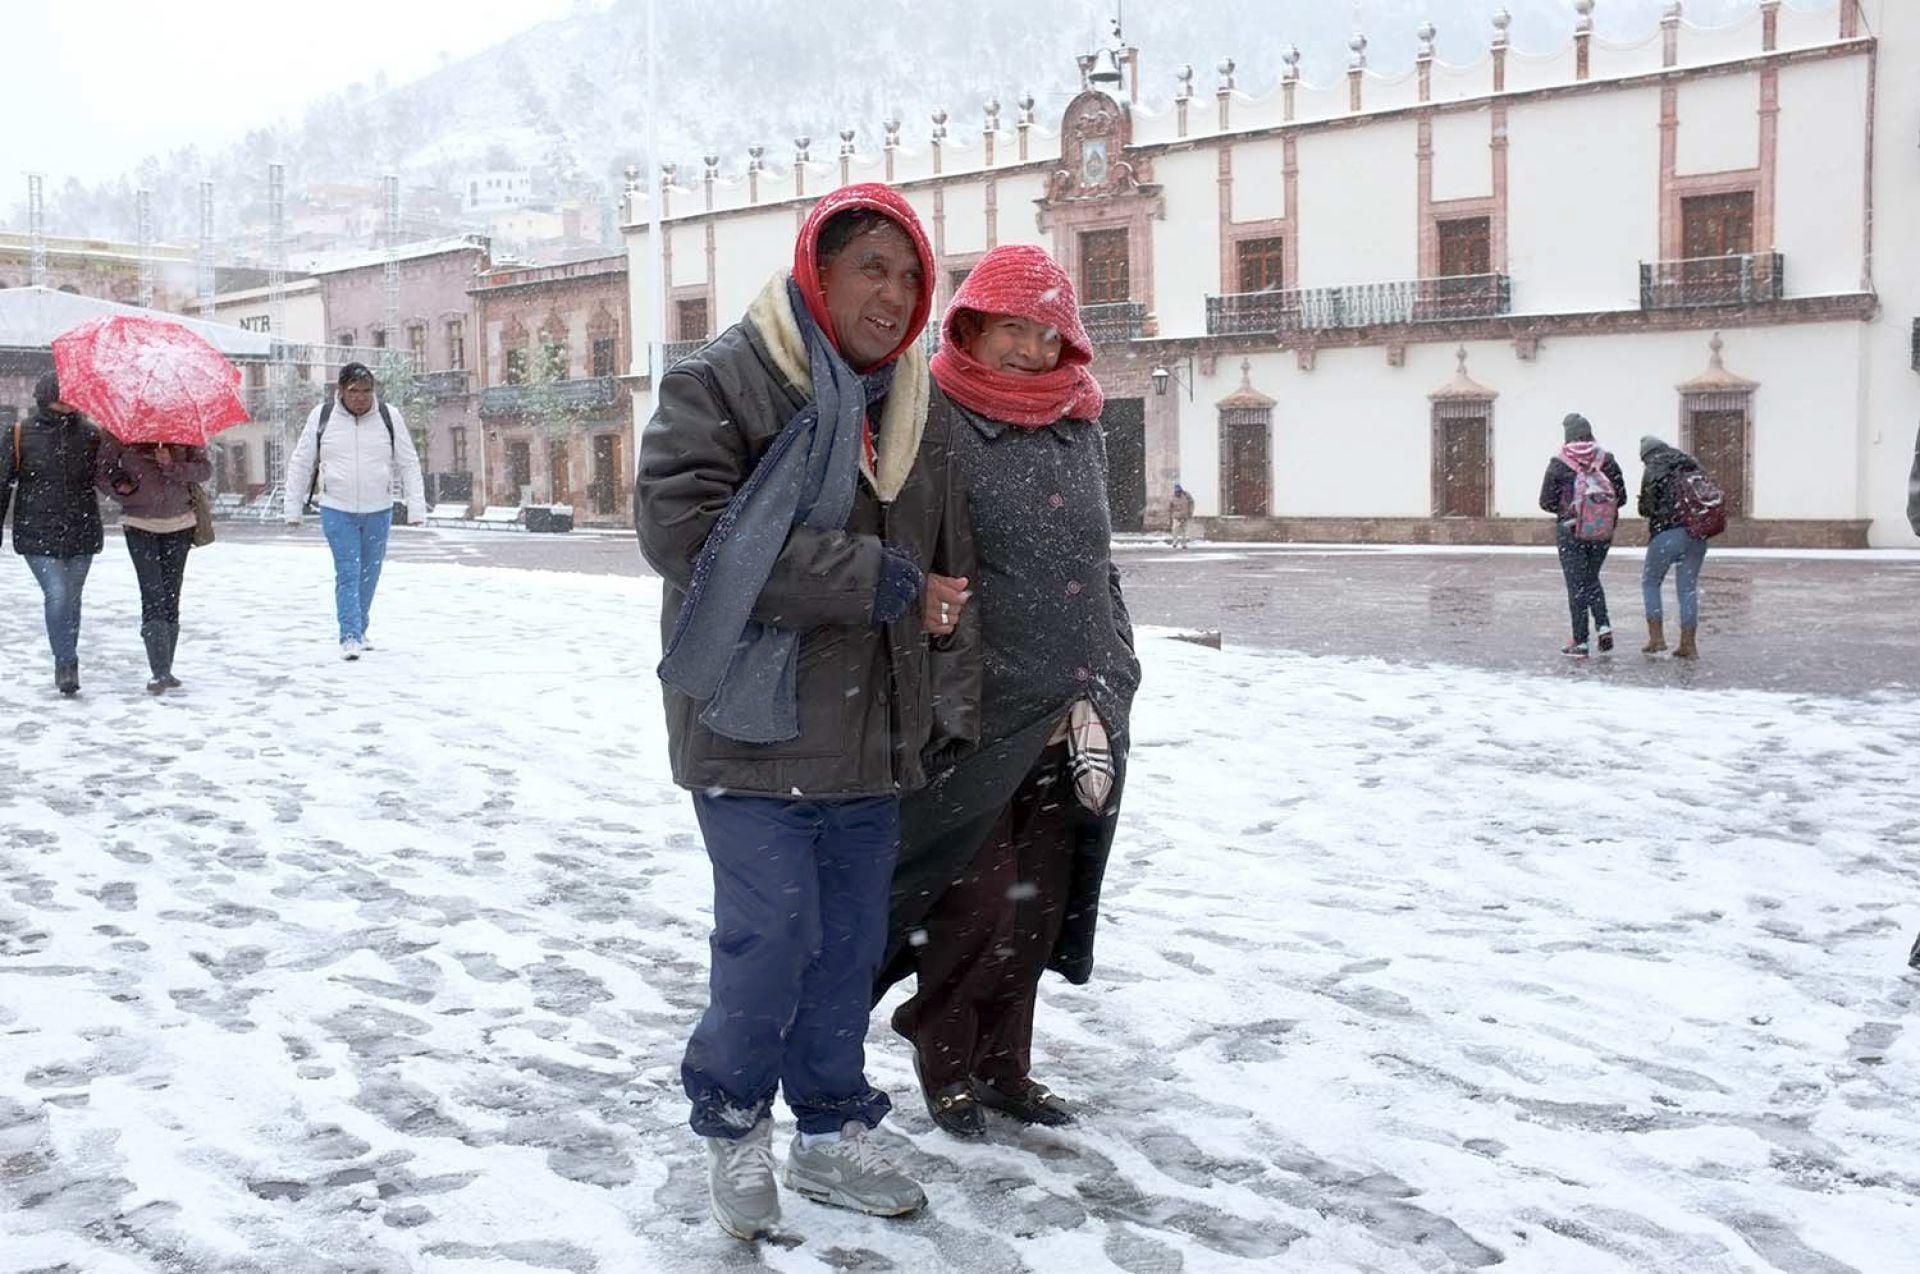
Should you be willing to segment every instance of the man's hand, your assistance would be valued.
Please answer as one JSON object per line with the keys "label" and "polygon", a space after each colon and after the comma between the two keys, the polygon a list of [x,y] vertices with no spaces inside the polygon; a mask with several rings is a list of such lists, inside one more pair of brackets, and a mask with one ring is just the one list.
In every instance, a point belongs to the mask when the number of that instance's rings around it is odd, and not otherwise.
{"label": "man's hand", "polygon": [[951,577],[929,573],[926,578],[924,597],[923,626],[925,633],[936,636],[950,635],[956,629],[962,612],[973,595],[966,587],[969,582],[965,577]]}

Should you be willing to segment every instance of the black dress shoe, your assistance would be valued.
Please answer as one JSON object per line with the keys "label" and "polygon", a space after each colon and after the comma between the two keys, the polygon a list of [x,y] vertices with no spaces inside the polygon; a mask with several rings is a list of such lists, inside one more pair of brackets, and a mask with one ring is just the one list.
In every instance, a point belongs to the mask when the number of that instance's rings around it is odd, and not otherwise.
{"label": "black dress shoe", "polygon": [[926,1093],[927,1108],[934,1123],[952,1135],[965,1139],[983,1138],[987,1129],[984,1114],[968,1082],[961,1081],[936,1091]]}
{"label": "black dress shoe", "polygon": [[983,1080],[974,1079],[973,1092],[981,1104],[1025,1123],[1057,1127],[1071,1125],[1077,1122],[1072,1109],[1042,1084],[1028,1080],[1011,1093]]}

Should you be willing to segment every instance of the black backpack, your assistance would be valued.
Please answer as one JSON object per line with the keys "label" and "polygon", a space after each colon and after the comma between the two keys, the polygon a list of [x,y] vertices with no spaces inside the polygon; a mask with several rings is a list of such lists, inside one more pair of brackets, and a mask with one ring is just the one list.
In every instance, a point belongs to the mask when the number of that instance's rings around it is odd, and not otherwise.
{"label": "black backpack", "polygon": [[[317,499],[321,467],[321,445],[325,430],[337,400],[330,396],[322,404],[315,437],[315,461],[313,479],[305,500],[306,506],[312,506]],[[385,400],[376,400],[377,407],[389,436],[390,447],[397,460],[397,444],[392,418]]]}

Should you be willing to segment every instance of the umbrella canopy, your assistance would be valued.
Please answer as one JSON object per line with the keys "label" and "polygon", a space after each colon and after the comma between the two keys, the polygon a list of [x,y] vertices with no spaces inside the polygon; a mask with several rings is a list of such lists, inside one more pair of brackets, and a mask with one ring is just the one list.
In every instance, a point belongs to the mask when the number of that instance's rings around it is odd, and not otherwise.
{"label": "umbrella canopy", "polygon": [[240,371],[205,339],[179,323],[148,314],[104,316],[82,324],[53,339],[52,348],[62,399],[84,411],[123,443],[169,443],[203,446],[214,433],[250,419],[239,397]]}

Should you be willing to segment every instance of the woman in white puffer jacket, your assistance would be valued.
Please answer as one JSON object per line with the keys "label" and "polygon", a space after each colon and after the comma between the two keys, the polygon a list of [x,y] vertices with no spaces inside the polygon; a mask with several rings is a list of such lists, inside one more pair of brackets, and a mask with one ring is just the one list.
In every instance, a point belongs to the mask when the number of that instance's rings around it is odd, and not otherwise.
{"label": "woman in white puffer jacket", "polygon": [[376,377],[365,364],[349,362],[339,373],[337,398],[314,408],[288,461],[285,485],[287,523],[298,526],[309,493],[317,488],[322,524],[334,557],[336,610],[343,659],[354,660],[371,647],[366,638],[373,597],[383,563],[392,519],[396,479],[412,520],[423,523],[427,510],[420,459],[399,409],[378,401]]}

